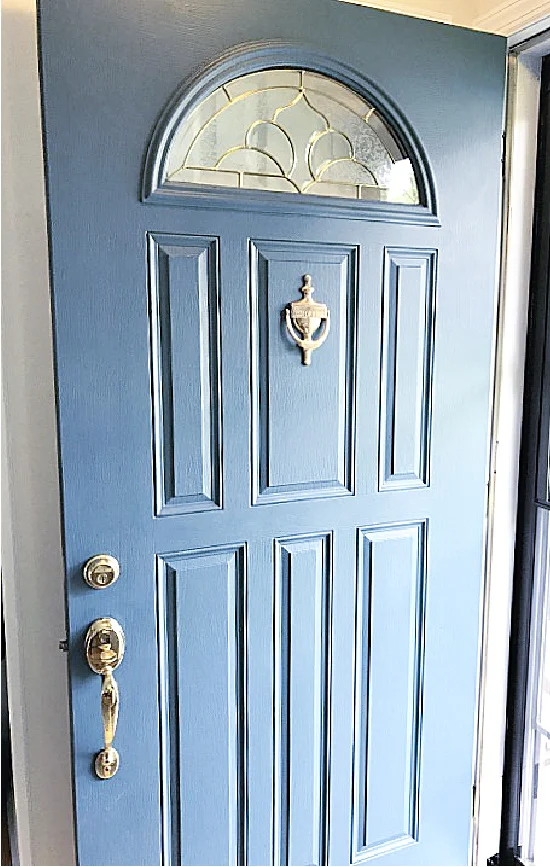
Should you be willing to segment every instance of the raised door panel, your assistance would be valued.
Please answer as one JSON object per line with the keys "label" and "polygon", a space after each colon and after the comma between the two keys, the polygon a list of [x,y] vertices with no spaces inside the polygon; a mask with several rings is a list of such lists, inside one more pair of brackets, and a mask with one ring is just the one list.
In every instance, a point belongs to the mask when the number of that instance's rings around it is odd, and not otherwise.
{"label": "raised door panel", "polygon": [[358,560],[356,628],[355,734],[353,804],[353,862],[384,855],[418,840],[420,766],[422,719],[422,681],[427,527],[423,521],[408,524],[377,527],[358,531]]}
{"label": "raised door panel", "polygon": [[158,600],[160,672],[162,792],[164,863],[197,865],[246,864],[246,548],[239,546],[191,551],[158,557]]}
{"label": "raised door panel", "polygon": [[[252,498],[254,504],[347,495],[355,493],[355,319],[358,250],[352,246],[281,241],[255,241],[251,248],[251,303],[253,458]],[[330,332],[325,342],[313,352],[310,367],[302,364],[302,353],[286,330],[285,309],[290,302],[299,300],[305,274],[311,275],[315,300],[329,306],[331,322]]]}
{"label": "raised door panel", "polygon": [[274,865],[300,864],[321,865],[327,863],[329,760],[331,599],[332,559],[332,538],[330,533],[280,540],[275,543],[275,711],[274,790]]}
{"label": "raised door panel", "polygon": [[431,414],[432,367],[435,302],[436,254],[434,250],[393,249],[385,249],[384,264],[383,312],[383,333],[380,441],[380,490],[404,489],[429,485]]}
{"label": "raised door panel", "polygon": [[157,515],[182,514],[219,508],[222,503],[221,455],[221,428],[218,290],[218,240],[213,238],[173,235],[149,235],[149,268],[155,464],[155,498]]}

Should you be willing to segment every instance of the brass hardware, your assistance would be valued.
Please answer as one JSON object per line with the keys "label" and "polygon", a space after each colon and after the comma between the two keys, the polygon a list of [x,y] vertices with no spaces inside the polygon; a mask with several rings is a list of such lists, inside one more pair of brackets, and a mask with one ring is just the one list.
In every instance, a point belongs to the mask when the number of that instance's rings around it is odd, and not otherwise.
{"label": "brass hardware", "polygon": [[119,563],[114,557],[104,554],[96,555],[89,559],[83,568],[83,577],[87,584],[94,589],[103,589],[115,583],[119,575],[120,571]]}
{"label": "brass hardware", "polygon": [[[303,286],[300,290],[303,296],[301,300],[290,303],[286,309],[286,326],[290,335],[301,349],[303,354],[302,361],[304,365],[310,365],[312,351],[322,345],[329,333],[330,327],[330,312],[326,304],[311,301],[311,295],[314,291],[310,275],[303,275]],[[317,338],[313,337],[324,321],[324,329]]]}
{"label": "brass hardware", "polygon": [[86,635],[85,648],[88,664],[92,671],[102,676],[101,701],[101,712],[104,734],[104,747],[97,755],[95,761],[95,771],[98,777],[107,780],[116,774],[119,764],[119,754],[112,744],[116,733],[119,709],[119,693],[118,686],[113,676],[113,672],[120,664],[124,656],[125,640],[123,629],[114,618],[107,617],[96,620],[90,625]]}

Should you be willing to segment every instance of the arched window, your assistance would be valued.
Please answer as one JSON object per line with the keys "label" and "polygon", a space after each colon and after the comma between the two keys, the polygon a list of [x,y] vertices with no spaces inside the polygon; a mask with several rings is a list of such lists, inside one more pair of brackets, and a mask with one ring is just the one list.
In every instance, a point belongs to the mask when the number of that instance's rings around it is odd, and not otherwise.
{"label": "arched window", "polygon": [[[421,222],[437,226],[435,188],[424,150],[398,108],[368,80],[344,64],[306,49],[268,44],[259,48],[234,49],[186,83],[166,108],[156,128],[147,155],[143,185],[143,199],[158,198],[176,203],[180,195],[199,195],[201,203],[208,205],[223,198],[226,205],[239,208],[240,196],[228,191],[248,191],[252,207],[264,207],[266,194],[291,194],[296,203],[304,203],[298,210],[316,208],[320,197],[331,197],[333,214],[353,212],[377,219]],[[299,53],[303,65],[294,62]]]}

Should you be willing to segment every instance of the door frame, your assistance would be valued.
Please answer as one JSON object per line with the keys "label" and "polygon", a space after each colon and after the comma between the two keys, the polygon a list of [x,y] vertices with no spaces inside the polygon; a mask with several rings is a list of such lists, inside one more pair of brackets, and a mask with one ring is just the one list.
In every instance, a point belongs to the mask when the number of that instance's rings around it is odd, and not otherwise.
{"label": "door frame", "polygon": [[504,175],[502,211],[502,239],[495,375],[494,405],[488,511],[486,575],[480,664],[481,668],[478,727],[478,752],[475,776],[472,863],[483,864],[499,849],[507,692],[507,674],[518,496],[519,453],[523,412],[523,385],[531,262],[531,238],[535,190],[539,97],[542,56],[539,35],[550,27],[549,17],[509,38]]}
{"label": "door frame", "polygon": [[[3,90],[4,185],[3,308],[5,327],[3,337],[2,440],[3,501],[2,578],[18,845],[21,864],[75,864],[67,659],[58,644],[66,639],[65,595],[61,532],[51,314],[37,50],[37,26],[35,0],[10,0],[3,8]],[[509,142],[503,215],[502,269],[495,353],[495,388],[492,455],[488,505],[486,570],[480,653],[480,683],[472,851],[472,863],[484,863],[498,847],[507,668],[501,662],[507,655],[515,522],[528,278],[534,161],[528,139],[535,141],[538,95],[536,74],[521,56],[510,64],[508,111]]]}

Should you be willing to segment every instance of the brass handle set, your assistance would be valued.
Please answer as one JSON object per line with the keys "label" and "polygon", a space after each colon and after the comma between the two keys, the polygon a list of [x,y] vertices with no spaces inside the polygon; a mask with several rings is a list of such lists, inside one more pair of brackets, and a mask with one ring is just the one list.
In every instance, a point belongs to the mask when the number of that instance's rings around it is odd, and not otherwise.
{"label": "brass handle set", "polygon": [[[88,664],[92,671],[102,677],[100,700],[101,714],[104,736],[104,746],[96,756],[94,764],[96,775],[102,779],[110,779],[117,773],[120,760],[118,752],[113,745],[116,732],[119,712],[119,689],[113,673],[123,660],[125,645],[125,637],[122,627],[113,617],[96,619],[89,627],[85,639],[85,651]],[[94,589],[102,589],[108,587],[117,580],[119,572],[119,563],[110,555],[98,555],[88,560],[82,573],[87,584]]]}

